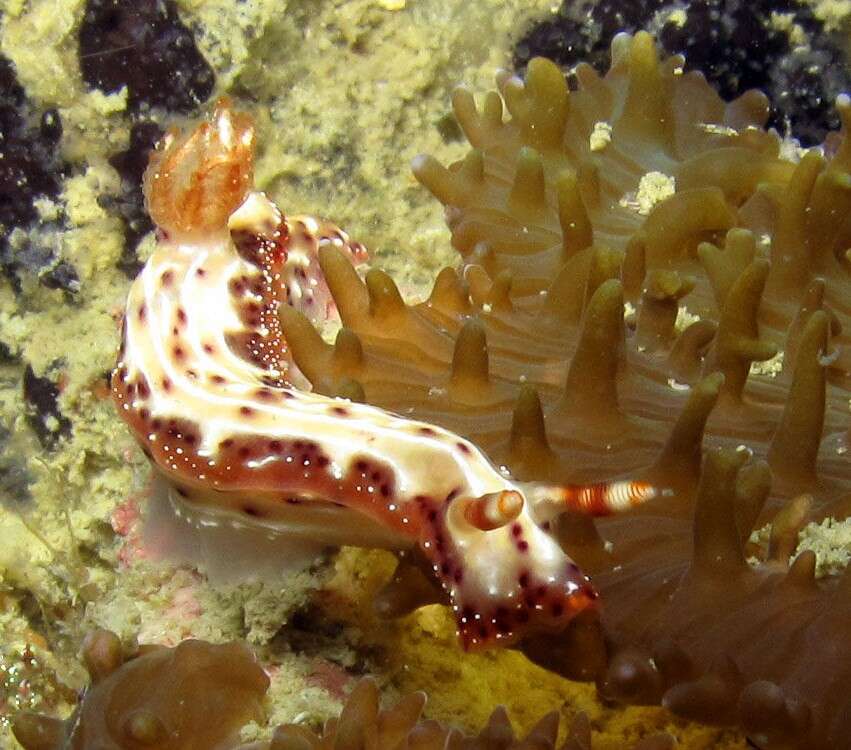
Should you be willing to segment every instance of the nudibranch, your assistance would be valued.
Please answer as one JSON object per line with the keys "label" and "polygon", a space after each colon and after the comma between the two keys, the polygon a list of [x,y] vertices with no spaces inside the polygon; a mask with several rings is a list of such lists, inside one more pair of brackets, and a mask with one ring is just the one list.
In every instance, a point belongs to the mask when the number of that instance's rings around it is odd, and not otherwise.
{"label": "nudibranch", "polygon": [[399,416],[357,401],[310,392],[291,360],[280,321],[309,304],[310,295],[293,295],[292,277],[308,290],[321,285],[314,259],[304,255],[303,247],[316,247],[322,263],[361,260],[366,252],[338,229],[312,219],[289,219],[252,185],[253,131],[250,119],[222,100],[211,117],[188,134],[170,133],[151,158],[144,184],[149,212],[158,228],[158,246],[129,291],[118,360],[111,385],[119,411],[159,473],[166,479],[174,506],[215,510],[220,524],[234,519],[284,531],[300,540],[406,550],[418,544],[453,604],[463,645],[469,648],[518,641],[527,631],[560,631],[578,612],[594,606],[596,591],[548,530],[552,521],[569,509],[601,515],[642,503],[659,492],[649,484],[624,480],[587,486],[519,484],[493,465],[474,444],[445,429]]}

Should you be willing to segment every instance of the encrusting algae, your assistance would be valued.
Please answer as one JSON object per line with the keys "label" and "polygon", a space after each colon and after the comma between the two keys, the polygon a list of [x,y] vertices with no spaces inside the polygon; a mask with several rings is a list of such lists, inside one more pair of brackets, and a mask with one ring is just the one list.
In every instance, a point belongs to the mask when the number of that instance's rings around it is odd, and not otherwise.
{"label": "encrusting algae", "polygon": [[[241,322],[262,332],[247,340],[224,337],[229,358],[239,356],[270,375],[256,394],[263,401],[308,399],[277,378],[289,354],[318,395],[308,402],[339,409],[303,437],[304,466],[322,465],[324,442],[346,437],[351,414],[383,415],[358,401],[435,425],[425,439],[456,433],[524,484],[614,486],[625,475],[630,485],[665,489],[642,497],[630,513],[598,519],[553,511],[539,527],[588,573],[600,596],[600,607],[579,607],[571,621],[523,619],[514,644],[535,663],[572,679],[591,680],[610,703],[663,704],[670,712],[699,722],[739,726],[759,748],[845,748],[849,738],[847,685],[851,679],[849,573],[816,579],[816,554],[794,554],[804,525],[823,518],[846,518],[851,494],[845,453],[848,439],[848,255],[851,243],[851,102],[840,96],[843,130],[795,161],[780,155],[780,139],[764,128],[766,100],[755,91],[723,103],[699,74],[683,72],[681,57],[660,61],[649,34],[618,35],[605,78],[578,66],[578,89],[570,93],[562,73],[543,58],[530,62],[525,81],[502,75],[480,106],[464,88],[453,99],[456,118],[474,150],[448,171],[426,156],[413,163],[416,176],[446,207],[453,243],[467,264],[439,274],[429,300],[406,305],[388,274],[372,269],[362,281],[340,248],[343,243],[319,242],[319,263],[344,325],[332,346],[298,311],[281,301],[279,333],[268,309],[240,308]],[[383,718],[393,736],[444,747],[446,729],[416,723],[422,699],[408,698],[394,714],[377,714],[377,693],[367,682],[358,686],[339,723],[326,726],[326,739],[300,728],[279,728],[269,747],[376,747]],[[186,452],[206,445],[202,420],[217,414],[193,410],[193,401],[167,401],[176,389],[171,376],[128,378],[140,332],[126,337],[115,381],[121,409],[141,391],[142,404],[154,392],[192,419],[176,422],[167,439],[195,436],[179,453],[167,448],[151,456],[168,473]],[[285,261],[289,229],[266,199],[251,198],[229,217],[232,238],[242,258],[260,267]],[[442,597],[419,553],[405,549],[391,582],[375,596],[384,616],[398,616]],[[553,502],[534,490],[464,504],[464,517],[485,539],[497,541],[527,504]],[[218,447],[234,474],[213,471],[215,490],[200,501],[225,503],[232,480],[279,459],[258,455],[265,441],[232,451],[227,437]],[[297,508],[279,519],[317,538],[310,488],[283,473],[281,490]],[[130,737],[169,735],[169,719],[156,715],[103,730],[120,746]],[[498,713],[471,747],[510,747],[514,738]],[[637,194],[645,174],[671,178],[645,211],[623,196]],[[376,505],[362,507],[364,543],[393,527]],[[167,300],[172,285],[188,283],[160,259],[155,283],[141,282]],[[445,589],[454,597],[467,585],[467,568],[433,566]],[[518,746],[553,747],[557,721],[545,718]],[[179,495],[190,502],[207,477],[169,476]],[[270,292],[247,277],[221,291],[239,299],[251,288],[261,300]],[[393,476],[352,464],[392,498]],[[257,407],[239,406],[230,431],[252,425]],[[751,365],[785,352],[779,372],[753,373]],[[20,736],[59,726],[38,718],[22,720]],[[611,123],[611,139],[602,148],[592,137],[597,122]],[[145,300],[127,307],[139,329],[150,313]],[[359,484],[338,496],[321,484],[320,496],[348,503]],[[589,746],[581,719],[567,747]],[[196,319],[175,306],[174,334]],[[159,361],[186,361],[180,340]],[[164,243],[194,231],[166,224]],[[519,563],[507,556],[493,559],[497,574]],[[439,548],[456,525],[427,540]],[[671,746],[667,736],[644,741],[647,747]],[[379,444],[390,460],[401,446]],[[528,599],[521,569],[516,590]],[[604,494],[606,510],[622,496]],[[767,525],[767,545],[753,531]],[[335,513],[322,510],[334,534]]]}

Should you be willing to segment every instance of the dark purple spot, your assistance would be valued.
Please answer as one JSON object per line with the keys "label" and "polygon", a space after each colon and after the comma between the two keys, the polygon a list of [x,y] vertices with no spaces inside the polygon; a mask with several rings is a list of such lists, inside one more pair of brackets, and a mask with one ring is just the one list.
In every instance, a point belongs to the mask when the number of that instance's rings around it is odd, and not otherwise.
{"label": "dark purple spot", "polygon": [[182,22],[176,2],[141,2],[90,0],[85,5],[78,31],[78,53],[81,75],[87,86],[111,93],[126,87],[129,108],[133,114],[159,109],[187,114],[193,111],[210,96],[215,84],[214,71],[196,45],[192,30]]}

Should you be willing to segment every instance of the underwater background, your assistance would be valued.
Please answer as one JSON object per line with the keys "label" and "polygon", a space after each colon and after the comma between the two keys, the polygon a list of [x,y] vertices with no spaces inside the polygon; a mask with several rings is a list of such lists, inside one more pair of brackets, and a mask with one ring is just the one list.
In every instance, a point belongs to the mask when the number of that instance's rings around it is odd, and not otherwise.
{"label": "underwater background", "polygon": [[[747,734],[736,717],[677,716],[660,706],[657,694],[603,702],[593,682],[572,682],[511,649],[466,653],[458,647],[452,614],[444,605],[428,605],[397,619],[379,619],[372,602],[393,574],[396,558],[386,550],[330,550],[308,566],[256,581],[211,584],[194,566],[159,563],[139,533],[139,517],[150,489],[150,464],[115,411],[109,385],[127,291],[155,246],[154,227],[145,210],[141,182],[151,148],[170,126],[192,124],[226,94],[256,122],[255,183],[287,213],[327,216],[369,249],[370,263],[389,273],[407,303],[426,299],[441,268],[460,265],[465,240],[452,237],[441,202],[454,203],[435,181],[414,179],[410,161],[425,152],[445,166],[465,157],[470,148],[451,102],[456,85],[488,92],[499,69],[523,75],[531,58],[546,55],[567,72],[583,61],[605,74],[616,33],[653,32],[661,57],[685,53],[687,70],[701,70],[726,101],[758,87],[773,104],[767,124],[782,135],[778,160],[797,165],[803,148],[825,144],[828,156],[840,154],[837,96],[851,89],[847,59],[851,5],[845,0],[701,2],[374,0],[287,2],[283,0],[88,0],[4,0],[0,6],[0,526],[0,747],[15,748],[10,718],[21,709],[67,718],[90,677],[80,653],[86,633],[108,629],[131,651],[135,643],[174,646],[186,638],[248,643],[271,681],[260,713],[239,730],[242,743],[267,739],[276,725],[293,722],[316,728],[340,710],[358,678],[372,675],[388,703],[419,689],[428,694],[425,716],[475,734],[503,704],[518,734],[527,733],[546,712],[557,710],[566,726],[583,712],[590,721],[595,750],[625,748],[664,732],[686,748],[746,748]],[[794,528],[802,534],[786,553],[815,550],[819,578],[829,582],[844,570],[851,544],[844,484],[828,509]],[[826,656],[814,671],[851,677],[847,616],[817,643]],[[827,424],[848,423],[847,373],[836,376]],[[847,199],[839,196],[834,221],[842,243],[848,240]],[[829,479],[848,482],[844,442]],[[831,712],[836,727],[850,727],[846,683],[846,699]],[[755,376],[772,379],[783,365],[773,353]],[[767,518],[748,553],[768,550]],[[656,299],[679,299],[691,290],[664,288]],[[502,298],[487,291],[480,304],[498,307]],[[783,172],[773,165],[747,185]],[[486,445],[495,427],[476,425]]]}

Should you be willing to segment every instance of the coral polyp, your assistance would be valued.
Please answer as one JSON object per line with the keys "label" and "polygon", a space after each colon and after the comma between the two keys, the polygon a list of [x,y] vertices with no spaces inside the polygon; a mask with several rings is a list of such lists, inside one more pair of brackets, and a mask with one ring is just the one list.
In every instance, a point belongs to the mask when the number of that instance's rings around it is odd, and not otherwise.
{"label": "coral polyp", "polygon": [[262,700],[269,684],[268,678],[246,647],[235,643],[219,645],[188,639],[173,649],[153,646],[142,647],[135,653],[126,653],[116,635],[107,631],[96,631],[87,635],[82,654],[92,681],[75,714],[66,722],[33,713],[19,714],[13,722],[14,735],[25,748],[41,750],[104,748],[111,749],[149,747],[201,750],[236,744],[239,730],[249,720],[262,718]]}

